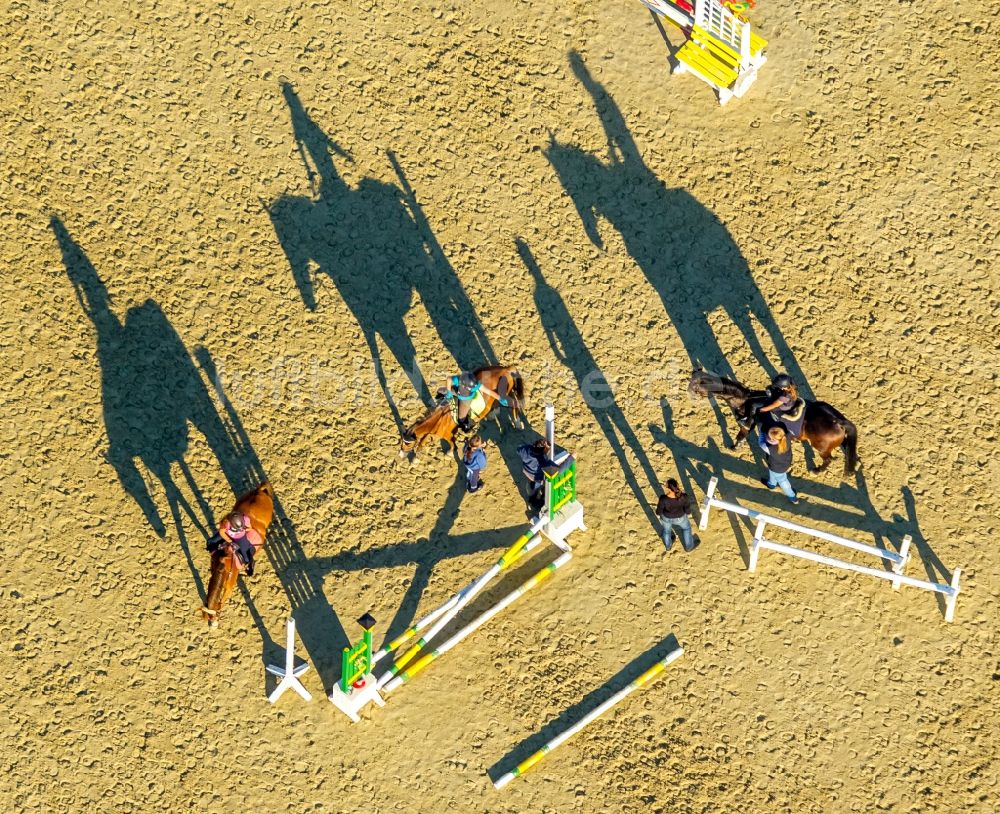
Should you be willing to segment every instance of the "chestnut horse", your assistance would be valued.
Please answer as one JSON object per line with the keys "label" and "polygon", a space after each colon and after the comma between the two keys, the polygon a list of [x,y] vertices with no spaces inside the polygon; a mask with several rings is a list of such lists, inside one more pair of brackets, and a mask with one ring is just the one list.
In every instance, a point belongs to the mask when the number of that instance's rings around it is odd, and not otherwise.
{"label": "chestnut horse", "polygon": [[[845,458],[844,477],[854,474],[858,465],[857,448],[857,430],[854,424],[833,407],[825,402],[805,400],[805,414],[801,435],[797,440],[808,441],[822,459],[822,463],[810,471],[820,472],[826,469],[829,464],[833,451],[842,446]],[[714,396],[728,404],[740,428],[731,449],[744,440],[757,422],[757,409],[771,400],[766,391],[752,391],[736,381],[696,368],[691,377],[688,387],[689,394],[703,397]]]}
{"label": "chestnut horse", "polygon": [[[430,438],[436,438],[445,442],[450,452],[454,448],[457,425],[457,403],[449,398],[441,401],[420,420],[409,427],[402,433],[400,443],[400,457],[411,451],[418,452]],[[525,390],[522,378],[515,368],[502,366],[490,366],[477,369],[472,373],[479,383],[508,400],[515,424],[523,426],[521,419],[524,409]],[[479,392],[484,404],[478,410],[474,409],[470,416],[473,421],[482,421],[490,412],[497,401],[484,392]]]}
{"label": "chestnut horse", "polygon": [[[202,616],[212,628],[217,627],[221,609],[232,593],[243,567],[233,543],[226,541],[211,554],[211,574],[208,586],[206,602],[201,610]],[[233,511],[241,511],[250,518],[251,527],[264,539],[273,516],[273,495],[271,485],[265,482],[239,499],[234,506]]]}

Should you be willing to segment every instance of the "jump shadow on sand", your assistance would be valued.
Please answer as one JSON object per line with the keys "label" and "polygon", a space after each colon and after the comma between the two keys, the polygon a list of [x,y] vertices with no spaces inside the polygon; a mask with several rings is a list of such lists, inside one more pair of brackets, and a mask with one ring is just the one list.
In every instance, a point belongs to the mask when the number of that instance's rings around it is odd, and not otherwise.
{"label": "jump shadow on sand", "polygon": [[430,392],[418,363],[418,355],[404,322],[415,296],[420,298],[443,344],[462,370],[495,363],[495,355],[463,286],[434,235],[400,163],[391,151],[386,154],[399,185],[365,177],[353,188],[346,183],[334,163],[334,156],[349,164],[353,157],[312,120],[292,86],[284,82],[281,89],[289,108],[293,132],[312,188],[312,196],[284,195],[266,207],[306,308],[317,310],[314,276],[324,274],[333,282],[361,328],[382,390],[399,430],[404,427],[379,350],[378,339],[382,339],[426,407],[431,406]]}
{"label": "jump shadow on sand", "polygon": [[[82,249],[71,237],[60,219],[52,216],[50,222],[79,302],[97,331],[97,354],[101,369],[102,404],[109,449],[107,456],[126,492],[134,499],[159,538],[166,537],[166,526],[138,464],[151,473],[164,489],[170,515],[202,604],[205,596],[204,582],[195,563],[184,524],[185,515],[206,541],[216,529],[215,516],[185,459],[191,439],[191,425],[204,436],[235,497],[240,495],[267,479],[267,475],[217,377],[214,364],[205,348],[197,348],[194,354],[205,373],[203,377],[182,340],[153,299],[127,310],[122,320],[112,311],[109,291]],[[334,612],[322,595],[322,581],[312,577],[292,524],[275,497],[275,514],[264,549],[285,589],[293,613],[301,623],[300,635],[317,669],[332,664],[347,640]],[[278,661],[280,653],[255,607],[245,579],[238,584],[263,641],[262,661]],[[171,474],[174,465],[180,470],[198,508],[192,506]],[[225,414],[220,415],[205,379],[214,383]],[[260,568],[255,579],[266,579],[266,571]],[[209,556],[201,553],[207,571]],[[231,605],[223,619],[236,611]]]}
{"label": "jump shadow on sand", "polygon": [[651,488],[659,494],[660,488],[659,480],[642,446],[617,401],[612,389],[589,349],[558,291],[548,283],[525,241],[519,238],[515,241],[521,260],[533,277],[535,306],[551,348],[558,361],[568,367],[574,376],[583,399],[608,441],[617,458],[627,484],[655,530],[659,525],[626,455],[626,447],[638,461]]}
{"label": "jump shadow on sand", "polygon": [[[488,777],[494,782],[538,750],[558,734],[580,721],[584,716],[624,688],[650,668],[680,646],[674,634],[670,634],[654,647],[632,660],[603,685],[565,710],[536,733],[521,743],[487,770]],[[669,675],[658,681],[664,682],[669,681]]]}
{"label": "jump shadow on sand", "polygon": [[553,134],[545,153],[574,203],[588,238],[599,248],[605,247],[598,228],[600,219],[606,219],[618,230],[628,251],[655,290],[694,367],[701,366],[728,376],[734,375],[709,321],[709,315],[720,309],[737,327],[769,381],[777,372],[762,344],[753,322],[760,324],[775,347],[781,368],[793,377],[805,397],[812,397],[808,383],[760,291],[741,252],[719,219],[686,190],[667,187],[646,165],[618,107],[602,85],[593,79],[579,54],[570,51],[569,60],[573,71],[593,100],[607,137],[607,160],[573,145],[558,142]]}

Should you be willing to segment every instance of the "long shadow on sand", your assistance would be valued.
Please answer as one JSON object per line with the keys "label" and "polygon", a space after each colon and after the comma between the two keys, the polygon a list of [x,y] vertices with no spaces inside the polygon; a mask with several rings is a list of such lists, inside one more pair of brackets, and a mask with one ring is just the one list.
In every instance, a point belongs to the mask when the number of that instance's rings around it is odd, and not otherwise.
{"label": "long shadow on sand", "polygon": [[373,361],[377,377],[398,428],[404,428],[378,346],[381,338],[426,407],[431,404],[428,386],[420,370],[417,353],[404,322],[416,294],[420,299],[446,349],[464,370],[496,362],[495,355],[466,292],[433,233],[404,171],[393,153],[387,154],[399,185],[365,177],[353,189],[340,177],[333,156],[351,164],[352,158],[312,120],[292,87],[285,82],[281,87],[290,112],[294,136],[312,187],[312,196],[284,195],[266,207],[305,305],[311,310],[318,308],[313,277],[321,273],[331,279],[360,326]]}
{"label": "long shadow on sand", "polygon": [[[324,589],[323,571],[314,560],[307,557],[299,540],[293,523],[282,506],[279,485],[274,485],[274,518],[268,533],[264,550],[285,591],[291,612],[296,620],[296,630],[318,675],[324,678],[327,690],[332,688],[340,663],[340,653],[350,642],[336,612],[327,600]],[[206,349],[197,346],[195,356],[206,378],[212,383],[217,397],[223,408],[222,424],[229,444],[237,453],[238,468],[229,471],[223,466],[230,483],[239,482],[245,488],[269,479],[266,470],[254,450],[240,418],[224,389],[214,362]],[[270,655],[282,652],[281,645],[276,649],[265,641],[265,663]],[[281,663],[280,658],[270,658],[272,663]]]}
{"label": "long shadow on sand", "polygon": [[629,253],[655,290],[694,367],[699,365],[727,375],[733,375],[708,318],[719,309],[735,324],[769,379],[778,372],[761,343],[753,322],[760,324],[776,349],[781,368],[792,376],[806,397],[810,396],[808,382],[777,325],[737,245],[717,217],[685,190],[667,187],[645,164],[617,105],[601,84],[594,80],[578,53],[569,53],[571,68],[592,98],[606,134],[608,152],[606,160],[573,145],[560,143],[553,136],[545,152],[562,184],[573,201],[589,240],[600,249],[604,246],[598,227],[599,219],[606,219],[618,230]]}
{"label": "long shadow on sand", "polygon": [[613,392],[557,290],[548,283],[525,241],[517,238],[516,243],[520,258],[533,277],[535,307],[552,350],[558,361],[568,367],[575,377],[578,389],[616,456],[627,483],[654,529],[658,529],[659,525],[627,458],[626,447],[638,461],[651,488],[658,493],[660,489],[659,480],[641,444],[619,405]]}
{"label": "long shadow on sand", "polygon": [[[234,495],[239,495],[268,478],[238,416],[219,384],[214,365],[207,351],[199,347],[195,353],[204,376],[158,304],[151,300],[127,310],[122,320],[112,311],[109,291],[82,249],[71,237],[60,219],[52,216],[50,223],[80,303],[96,329],[98,358],[101,370],[103,416],[109,444],[108,458],[127,493],[136,501],[159,538],[166,537],[166,527],[138,464],[151,473],[164,489],[170,514],[200,598],[204,602],[204,584],[193,557],[183,521],[185,515],[206,540],[216,528],[214,515],[185,459],[191,439],[191,425],[204,436]],[[300,635],[318,671],[332,666],[347,640],[335,613],[323,597],[322,581],[309,566],[292,525],[276,496],[274,519],[264,548],[286,592],[293,613],[301,623]],[[279,652],[254,605],[244,579],[239,586],[263,641],[263,660],[277,661]],[[171,474],[176,465],[197,503],[197,512]],[[221,416],[205,379],[216,384],[216,393],[224,409]],[[255,579],[267,579],[262,568]]]}
{"label": "long shadow on sand", "polygon": [[[166,526],[136,461],[140,462],[164,489],[169,511],[199,594],[204,601],[204,586],[193,559],[182,520],[182,511],[206,539],[214,529],[213,514],[185,460],[190,440],[189,423],[204,435],[219,461],[232,460],[232,450],[225,445],[226,436],[208,392],[183,343],[157,303],[150,299],[129,309],[122,320],[112,311],[108,290],[81,247],[72,239],[61,220],[54,216],[49,220],[78,300],[97,331],[97,355],[100,363],[103,416],[109,444],[107,456],[126,492],[135,500],[159,538],[165,537]],[[170,472],[176,464],[201,510],[196,512]]]}

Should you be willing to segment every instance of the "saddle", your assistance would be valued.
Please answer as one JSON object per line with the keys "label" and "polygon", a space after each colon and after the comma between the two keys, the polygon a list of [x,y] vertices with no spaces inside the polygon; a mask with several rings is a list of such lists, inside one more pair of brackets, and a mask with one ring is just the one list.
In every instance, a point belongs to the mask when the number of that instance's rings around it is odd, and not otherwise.
{"label": "saddle", "polygon": [[[477,392],[473,398],[470,407],[468,418],[473,421],[478,421],[485,410],[486,406],[485,398],[481,392]],[[458,399],[452,397],[446,393],[441,401],[437,402],[440,404],[448,403],[452,417],[457,425],[458,421]]]}
{"label": "saddle", "polygon": [[249,566],[248,575],[252,575],[253,558],[246,553],[236,542],[227,540],[220,534],[216,533],[206,542],[206,548],[210,553],[214,553],[226,545],[231,545],[234,552],[240,565],[240,571],[245,570]]}

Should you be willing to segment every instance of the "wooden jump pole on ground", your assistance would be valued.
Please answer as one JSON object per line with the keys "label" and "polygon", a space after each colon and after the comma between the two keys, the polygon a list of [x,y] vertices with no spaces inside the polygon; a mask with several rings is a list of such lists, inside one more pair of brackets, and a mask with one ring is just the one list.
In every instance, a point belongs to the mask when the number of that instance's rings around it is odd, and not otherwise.
{"label": "wooden jump pole on ground", "polygon": [[385,685],[385,691],[389,692],[408,681],[417,673],[434,660],[450,650],[473,632],[530,590],[542,582],[556,570],[570,560],[572,556],[571,551],[564,551],[560,556],[537,572],[517,588],[506,595],[501,601],[494,605],[436,648],[426,654],[407,669],[399,673]]}
{"label": "wooden jump pole on ground", "polygon": [[[494,565],[453,598],[453,602],[449,600],[450,607],[435,621],[430,630],[403,654],[378,681],[378,688],[386,687],[393,679],[426,645],[437,634],[495,577],[520,558],[523,549],[538,538],[538,533],[547,522],[547,518],[539,518],[504,554]],[[395,682],[393,688],[399,685]]]}
{"label": "wooden jump pole on ground", "polygon": [[683,648],[677,648],[634,680],[626,687],[587,714],[579,721],[550,740],[540,749],[513,769],[494,781],[495,788],[500,789],[541,761],[546,755],[560,746],[594,720],[619,703],[630,694],[649,682],[665,670],[669,665],[683,654]]}

